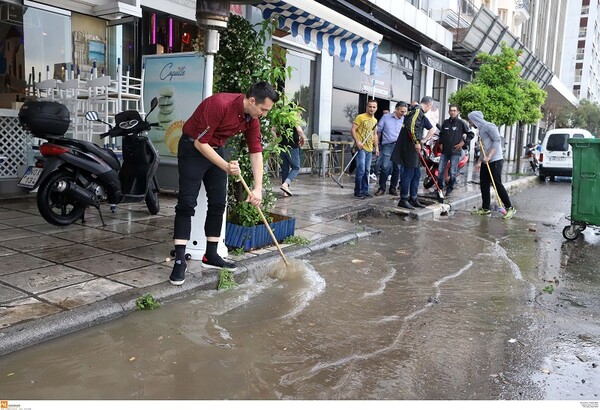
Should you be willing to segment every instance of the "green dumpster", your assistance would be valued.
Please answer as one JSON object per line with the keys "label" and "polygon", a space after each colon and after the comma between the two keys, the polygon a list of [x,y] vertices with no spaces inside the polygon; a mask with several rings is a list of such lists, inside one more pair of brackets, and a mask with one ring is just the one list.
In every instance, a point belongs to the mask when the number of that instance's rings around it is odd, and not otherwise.
{"label": "green dumpster", "polygon": [[572,199],[570,216],[571,224],[563,229],[563,237],[568,240],[573,240],[577,238],[581,232],[589,225],[600,225],[600,139],[568,139],[568,143],[573,147]]}

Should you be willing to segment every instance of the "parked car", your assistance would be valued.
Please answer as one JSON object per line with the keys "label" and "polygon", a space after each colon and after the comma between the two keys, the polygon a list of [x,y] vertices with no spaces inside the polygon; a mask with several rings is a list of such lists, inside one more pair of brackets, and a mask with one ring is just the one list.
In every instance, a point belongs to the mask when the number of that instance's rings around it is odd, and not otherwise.
{"label": "parked car", "polygon": [[574,128],[559,128],[548,131],[545,135],[542,143],[539,161],[539,179],[544,182],[548,176],[553,181],[555,176],[572,176],[573,165],[572,148],[567,141],[570,138],[594,138],[592,134],[587,130]]}

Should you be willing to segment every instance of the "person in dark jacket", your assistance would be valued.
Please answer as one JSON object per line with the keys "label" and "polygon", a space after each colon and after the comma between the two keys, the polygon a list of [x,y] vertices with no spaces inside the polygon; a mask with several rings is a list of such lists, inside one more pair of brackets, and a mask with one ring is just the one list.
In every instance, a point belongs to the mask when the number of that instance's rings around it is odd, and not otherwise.
{"label": "person in dark jacket", "polygon": [[401,196],[398,206],[409,209],[421,208],[425,206],[418,201],[417,193],[421,174],[420,169],[421,144],[423,129],[429,130],[429,131],[424,141],[428,141],[432,136],[435,130],[425,115],[431,108],[433,104],[433,99],[427,96],[422,98],[420,104],[412,107],[406,116],[392,155],[393,162],[402,166],[401,187]]}
{"label": "person in dark jacket", "polygon": [[466,142],[467,135],[470,130],[467,123],[459,117],[458,107],[453,104],[449,106],[449,118],[442,123],[439,139],[439,143],[442,148],[438,169],[438,185],[441,190],[444,185],[444,176],[447,163],[450,162],[450,172],[446,195],[450,194],[454,188],[458,171],[458,166],[462,153],[462,149]]}

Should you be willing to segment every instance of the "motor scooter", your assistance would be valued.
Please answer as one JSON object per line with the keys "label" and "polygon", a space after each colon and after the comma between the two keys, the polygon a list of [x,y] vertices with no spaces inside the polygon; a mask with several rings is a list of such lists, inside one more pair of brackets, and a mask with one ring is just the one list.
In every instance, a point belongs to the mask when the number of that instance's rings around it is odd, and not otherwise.
{"label": "motor scooter", "polygon": [[530,166],[533,172],[536,173],[539,167],[539,162],[538,158],[539,152],[539,143],[537,144],[529,143],[524,147],[525,149],[525,156],[528,158]]}
{"label": "motor scooter", "polygon": [[[425,159],[425,162],[430,171],[425,177],[423,181],[423,185],[425,189],[429,189],[435,184],[429,174],[433,175],[437,180],[439,173],[439,164],[442,150],[441,145],[439,142],[439,124],[438,129],[429,141],[423,145],[422,154]],[[465,167],[469,160],[468,151],[463,150],[458,164],[458,169],[457,180],[461,173],[461,170]],[[449,160],[444,170],[444,182],[447,187],[450,177],[450,163]],[[466,146],[470,146],[467,143]]]}
{"label": "motor scooter", "polygon": [[[101,202],[107,202],[113,206],[117,204],[145,201],[150,213],[154,215],[161,210],[158,197],[159,187],[155,176],[160,160],[158,152],[145,134],[152,126],[159,126],[147,122],[148,114],[144,120],[137,111],[131,110],[115,114],[115,126],[109,125],[109,130],[99,137],[122,137],[122,163],[113,151],[90,142],[64,137],[70,122],[68,109],[62,104],[51,101],[27,101],[19,111],[19,121],[22,127],[31,132],[34,137],[46,140],[39,148],[42,157],[36,157],[36,164],[27,169],[18,185],[31,190],[37,189],[37,206],[40,213],[47,222],[60,226],[70,225],[80,219],[85,223],[85,211],[88,206],[93,206],[98,210],[103,226],[105,225],[100,206]],[[86,119],[101,122],[97,112],[86,112]],[[158,106],[158,99],[153,98],[149,114]]]}

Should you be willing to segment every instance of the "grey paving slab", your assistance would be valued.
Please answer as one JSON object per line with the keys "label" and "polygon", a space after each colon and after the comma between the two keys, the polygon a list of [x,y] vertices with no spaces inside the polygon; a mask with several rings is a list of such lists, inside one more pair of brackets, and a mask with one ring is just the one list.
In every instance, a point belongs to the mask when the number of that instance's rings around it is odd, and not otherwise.
{"label": "grey paving slab", "polygon": [[122,236],[122,237],[114,239],[99,241],[94,244],[95,247],[112,251],[125,251],[130,249],[137,248],[144,246],[149,246],[154,244],[157,242],[134,237],[126,236]]}
{"label": "grey paving slab", "polygon": [[0,281],[4,282],[26,292],[36,294],[94,279],[97,277],[66,266],[58,265],[36,269],[13,274],[5,275],[0,277]]}
{"label": "grey paving slab", "polygon": [[53,233],[52,236],[71,241],[79,243],[85,243],[94,242],[110,239],[117,239],[123,236],[121,234],[105,230],[98,228],[84,228],[74,231],[65,232],[57,233]]}
{"label": "grey paving slab", "polygon": [[0,305],[0,328],[4,328],[22,322],[47,316],[62,311],[59,307],[43,302],[34,298],[28,298],[21,300],[15,301],[9,304],[4,304]]}
{"label": "grey paving slab", "polygon": [[[3,229],[8,229],[13,228],[8,225],[2,224],[0,222],[0,231],[5,230]],[[2,218],[0,213],[0,215],[0,221]]]}
{"label": "grey paving slab", "polygon": [[25,214],[22,216],[10,219],[3,219],[3,223],[11,226],[18,227],[23,227],[35,225],[39,225],[47,222],[41,216],[37,215],[29,215]]}
{"label": "grey paving slab", "polygon": [[136,223],[140,224],[144,224],[152,226],[168,228],[173,228],[174,224],[174,218],[172,217],[161,217],[163,218],[159,218],[148,220],[140,221],[136,221]]}
{"label": "grey paving slab", "polygon": [[0,245],[4,245],[14,240],[23,238],[39,236],[40,235],[32,231],[20,228],[10,228],[12,229],[2,231],[2,233],[0,236]]}
{"label": "grey paving slab", "polygon": [[31,214],[24,212],[23,212],[16,210],[3,209],[1,210],[0,211],[0,221],[2,221],[4,225],[5,224],[11,226],[16,226],[6,222],[15,219],[26,217],[31,217]]}
{"label": "grey paving slab", "polygon": [[139,288],[153,285],[167,281],[172,269],[165,265],[152,265],[147,267],[108,276],[107,278],[135,287]]}
{"label": "grey paving slab", "polygon": [[144,246],[140,248],[136,248],[127,250],[123,250],[118,253],[120,253],[131,256],[137,258],[147,260],[156,263],[160,263],[165,262],[166,258],[170,257],[170,252],[173,248],[173,245],[171,241],[166,242],[158,243],[148,246]]}
{"label": "grey paving slab", "polygon": [[52,265],[54,265],[54,263],[50,261],[26,254],[20,254],[14,253],[6,256],[0,256],[0,276],[20,272],[36,269]]}
{"label": "grey paving slab", "polygon": [[0,256],[12,255],[13,254],[17,253],[17,251],[0,246]]}
{"label": "grey paving slab", "polygon": [[22,292],[8,286],[0,284],[0,305],[5,304],[12,301],[20,299],[24,299],[28,297],[27,293]]}
{"label": "grey paving slab", "polygon": [[56,226],[46,222],[45,223],[38,225],[27,226],[23,228],[37,233],[44,234],[52,234],[52,235],[65,233],[66,234],[72,232],[81,231],[85,228],[82,225],[73,224],[66,226]]}
{"label": "grey paving slab", "polygon": [[91,257],[84,259],[67,263],[67,266],[97,275],[101,276],[105,276],[150,265],[153,262],[136,258],[132,256],[123,255],[118,253],[108,253],[101,256]]}
{"label": "grey paving slab", "polygon": [[335,234],[340,233],[346,232],[355,228],[352,226],[345,226],[343,227],[332,225],[328,223],[323,223],[319,224],[316,224],[305,227],[304,230],[319,233]]}
{"label": "grey paving slab", "polygon": [[174,231],[173,228],[159,228],[155,227],[155,229],[145,231],[141,232],[132,233],[131,235],[137,237],[158,242],[172,242],[173,234]]}
{"label": "grey paving slab", "polygon": [[304,238],[312,241],[320,239],[325,237],[326,236],[324,233],[320,233],[304,229],[296,229],[295,232],[295,236],[300,236]]}
{"label": "grey paving slab", "polygon": [[65,309],[71,309],[96,302],[105,299],[110,296],[130,289],[133,287],[101,278],[73,285],[38,295],[39,299],[48,301]]}
{"label": "grey paving slab", "polygon": [[7,240],[0,242],[2,246],[22,252],[27,252],[46,249],[62,247],[68,247],[73,245],[73,242],[37,234],[30,231],[26,231],[37,236],[30,237],[24,237]]}
{"label": "grey paving slab", "polygon": [[141,223],[136,222],[132,222],[122,221],[122,223],[112,225],[102,228],[104,231],[126,235],[134,234],[142,232],[149,232],[160,228],[158,226]]}
{"label": "grey paving slab", "polygon": [[79,243],[76,243],[69,246],[60,247],[38,251],[33,251],[29,254],[54,262],[63,264],[69,262],[88,258],[103,255],[110,253],[110,251]]}

